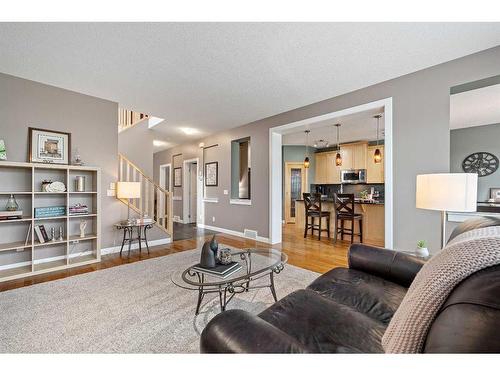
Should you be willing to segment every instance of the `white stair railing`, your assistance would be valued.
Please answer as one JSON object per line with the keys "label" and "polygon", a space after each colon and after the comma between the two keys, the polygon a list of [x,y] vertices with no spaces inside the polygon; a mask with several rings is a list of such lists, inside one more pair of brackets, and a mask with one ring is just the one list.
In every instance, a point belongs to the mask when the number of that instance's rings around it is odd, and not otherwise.
{"label": "white stair railing", "polygon": [[[131,199],[130,204],[131,209],[142,215],[146,214],[156,221],[156,226],[171,236],[173,232],[172,199],[171,193],[162,188],[158,185],[139,168],[124,156],[119,153],[119,181],[130,182],[139,182],[141,185],[141,198]],[[124,199],[120,199],[124,204],[129,203]]]}

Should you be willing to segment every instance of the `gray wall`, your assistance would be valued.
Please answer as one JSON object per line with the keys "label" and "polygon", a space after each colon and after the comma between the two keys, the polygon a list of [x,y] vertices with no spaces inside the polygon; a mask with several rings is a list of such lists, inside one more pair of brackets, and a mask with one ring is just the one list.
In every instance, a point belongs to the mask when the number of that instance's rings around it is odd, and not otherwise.
{"label": "gray wall", "polygon": [[106,196],[106,190],[111,182],[117,182],[118,148],[117,115],[118,111],[117,103],[89,96],[0,73],[0,138],[5,140],[9,161],[27,162],[28,138],[28,126],[67,132],[72,133],[72,150],[78,149],[86,165],[100,167],[102,171],[101,198],[102,219],[101,224],[102,240],[100,245],[104,248],[120,244],[120,235],[112,225],[126,216],[126,207],[115,198]]}
{"label": "gray wall", "polygon": [[[482,151],[489,152],[500,158],[500,124],[492,124],[483,126],[451,130],[450,135],[450,172],[463,172],[462,163],[465,157],[475,152]],[[484,201],[490,198],[489,188],[500,188],[500,169],[492,174],[478,179],[478,201]]]}
{"label": "gray wall", "polygon": [[136,125],[123,131],[118,134],[118,151],[142,170],[144,171],[147,176],[153,176],[153,162],[154,146],[153,144],[154,136],[152,131],[148,129],[148,121],[146,118]]}
{"label": "gray wall", "polygon": [[[284,113],[214,135],[203,140],[208,146],[211,142],[220,144],[214,155],[221,164],[220,173],[221,186],[214,192],[220,199],[218,204],[206,204],[206,224],[211,225],[212,213],[217,219],[216,226],[240,231],[244,228],[256,229],[261,236],[267,237],[269,233],[269,128],[378,100],[389,97],[393,97],[394,191],[394,246],[399,249],[414,248],[418,239],[427,239],[431,250],[439,248],[440,230],[439,212],[415,209],[415,189],[416,175],[423,173],[448,172],[450,155],[449,112],[450,87],[495,75],[500,73],[500,47],[488,50],[343,95]],[[245,136],[252,136],[252,206],[235,206],[229,204],[229,199],[221,195],[222,188],[230,189],[230,141]],[[160,164],[168,162],[172,153],[182,153],[182,157],[188,156],[195,146],[197,155],[202,153],[196,147],[197,142],[155,154],[155,178],[158,178],[158,169]]]}

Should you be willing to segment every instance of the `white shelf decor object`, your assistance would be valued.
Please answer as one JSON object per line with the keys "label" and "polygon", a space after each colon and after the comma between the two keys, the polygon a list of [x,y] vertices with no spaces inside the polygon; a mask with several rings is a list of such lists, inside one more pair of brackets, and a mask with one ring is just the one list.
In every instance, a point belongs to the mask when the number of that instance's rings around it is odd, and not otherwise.
{"label": "white shelf decor object", "polygon": [[[0,221],[0,282],[99,262],[101,258],[100,216],[101,212],[100,202],[101,170],[95,167],[15,162],[2,162],[0,164],[0,212],[11,194],[14,194],[23,214],[21,219]],[[62,216],[39,218],[34,218],[34,208],[49,206],[66,206],[66,214]],[[56,240],[40,243],[34,230],[35,225],[44,225],[46,230],[50,235],[50,229],[55,228]],[[67,192],[44,192],[40,182],[45,179],[62,182],[66,186]],[[82,215],[69,215],[69,206],[80,203],[89,206],[89,213]],[[75,192],[74,177],[85,175],[86,186],[83,192]],[[87,221],[85,236],[81,239],[79,226],[81,220]],[[59,228],[63,228],[63,239],[59,238]],[[29,240],[25,241],[29,229]]]}

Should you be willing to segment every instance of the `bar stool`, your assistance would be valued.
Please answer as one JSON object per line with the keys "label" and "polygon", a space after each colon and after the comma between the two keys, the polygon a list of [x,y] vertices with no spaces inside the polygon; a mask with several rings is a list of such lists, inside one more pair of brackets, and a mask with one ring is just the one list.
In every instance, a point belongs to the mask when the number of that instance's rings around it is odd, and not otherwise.
{"label": "bar stool", "polygon": [[[336,243],[339,232],[341,235],[341,240],[344,240],[344,234],[351,235],[351,243],[355,242],[354,241],[354,235],[359,236],[361,244],[363,242],[363,238],[362,225],[363,215],[359,213],[355,213],[354,206],[354,194],[335,194],[335,227],[334,240]],[[359,233],[354,233],[354,225],[356,221],[359,223]],[[344,221],[351,221],[351,228],[345,228]],[[338,223],[340,219],[340,228],[338,228]]]}
{"label": "bar stool", "polygon": [[[311,229],[311,234],[314,235],[314,230],[318,230],[318,240],[321,240],[321,232],[326,231],[329,239],[330,237],[330,211],[322,211],[322,207],[321,194],[317,193],[312,195],[309,193],[303,193],[304,204],[305,208],[305,225],[304,238],[306,238],[308,230]],[[327,218],[327,228],[322,230],[322,220],[323,216]],[[319,224],[315,224],[315,220],[317,217],[319,220]]]}

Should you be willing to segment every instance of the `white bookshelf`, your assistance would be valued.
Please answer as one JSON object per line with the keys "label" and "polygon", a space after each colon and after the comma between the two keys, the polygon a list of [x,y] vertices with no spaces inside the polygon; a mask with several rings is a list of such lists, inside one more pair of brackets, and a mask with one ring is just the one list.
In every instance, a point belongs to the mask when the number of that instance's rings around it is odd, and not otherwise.
{"label": "white bookshelf", "polygon": [[[10,194],[14,195],[23,213],[23,219],[0,221],[0,282],[64,269],[99,262],[101,258],[100,227],[100,185],[101,173],[99,168],[93,167],[14,162],[0,162],[0,211],[3,211]],[[51,228],[55,228],[57,238],[59,236],[59,228],[63,227],[63,239],[40,243],[34,231],[34,225],[44,225],[49,236]],[[48,207],[50,206],[66,206],[66,213],[62,216],[43,218],[34,218],[35,207]],[[44,178],[64,182],[68,191],[61,193],[48,193],[42,191],[41,182]],[[86,204],[89,208],[89,214],[81,215],[69,215],[69,206],[78,203]],[[86,192],[75,192],[75,176],[86,176]],[[79,228],[80,220],[86,220],[85,237],[81,238]],[[29,241],[25,244],[26,236],[31,225]]]}

